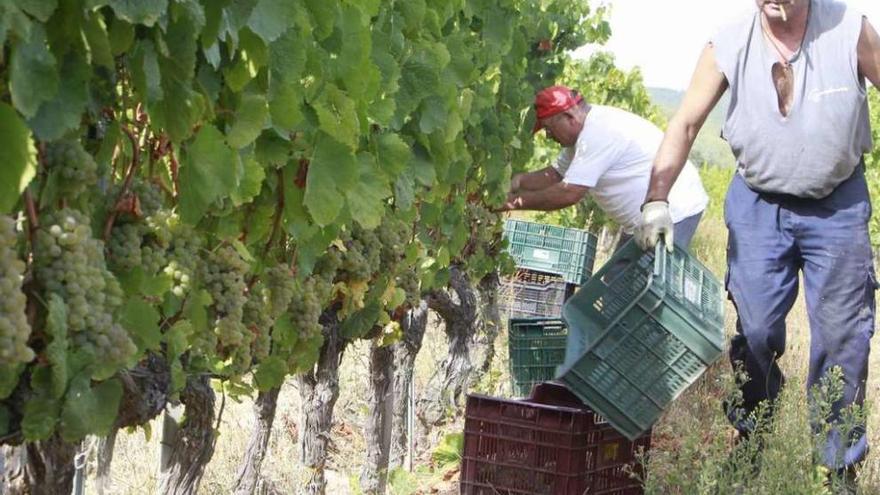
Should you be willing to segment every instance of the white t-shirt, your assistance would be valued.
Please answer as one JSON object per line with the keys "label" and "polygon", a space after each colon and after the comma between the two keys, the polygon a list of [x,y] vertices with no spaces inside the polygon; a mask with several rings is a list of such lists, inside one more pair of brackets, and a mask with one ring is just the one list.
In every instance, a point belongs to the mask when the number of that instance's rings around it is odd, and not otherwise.
{"label": "white t-shirt", "polygon": [[[649,184],[653,161],[663,137],[663,132],[652,123],[636,115],[614,107],[592,105],[575,146],[564,148],[554,166],[567,184],[587,186],[599,206],[629,234],[633,233],[641,218],[641,206],[644,202]],[[687,162],[673,186],[668,199],[673,223],[704,211],[709,201],[695,166]]]}

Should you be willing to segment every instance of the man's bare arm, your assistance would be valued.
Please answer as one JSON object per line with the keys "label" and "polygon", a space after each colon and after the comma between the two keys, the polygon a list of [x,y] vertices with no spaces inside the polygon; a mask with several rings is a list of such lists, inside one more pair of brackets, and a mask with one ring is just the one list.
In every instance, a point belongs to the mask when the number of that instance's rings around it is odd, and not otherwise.
{"label": "man's bare arm", "polygon": [[695,139],[705,120],[727,88],[727,82],[724,76],[717,68],[714,49],[710,43],[702,52],[688,89],[678,110],[669,123],[663,140],[654,161],[649,188],[646,197],[646,201],[667,200],[670,189],[684,166]]}
{"label": "man's bare arm", "polygon": [[546,188],[535,191],[521,191],[509,194],[506,203],[498,211],[523,210],[534,210],[549,211],[564,208],[575,204],[581,200],[590,189],[584,186],[568,184],[560,181]]}
{"label": "man's bare arm", "polygon": [[862,28],[858,44],[858,57],[859,73],[868,79],[876,88],[880,89],[880,36],[868,20],[869,19],[863,17]]}
{"label": "man's bare arm", "polygon": [[534,172],[518,174],[513,177],[511,184],[511,192],[524,191],[535,191],[544,189],[558,183],[562,180],[562,176],[552,167],[548,167]]}

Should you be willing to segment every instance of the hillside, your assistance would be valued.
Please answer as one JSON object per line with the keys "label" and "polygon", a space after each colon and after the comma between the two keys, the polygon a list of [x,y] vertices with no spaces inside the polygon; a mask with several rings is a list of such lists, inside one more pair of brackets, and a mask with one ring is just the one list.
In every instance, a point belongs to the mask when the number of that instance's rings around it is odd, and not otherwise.
{"label": "hillside", "polygon": [[[692,161],[696,164],[707,163],[720,166],[733,166],[735,162],[728,145],[720,136],[725,114],[730,98],[725,94],[719,103],[709,116],[698,136],[690,156]],[[685,92],[664,88],[649,88],[647,90],[654,104],[660,107],[666,117],[670,118],[678,107]]]}

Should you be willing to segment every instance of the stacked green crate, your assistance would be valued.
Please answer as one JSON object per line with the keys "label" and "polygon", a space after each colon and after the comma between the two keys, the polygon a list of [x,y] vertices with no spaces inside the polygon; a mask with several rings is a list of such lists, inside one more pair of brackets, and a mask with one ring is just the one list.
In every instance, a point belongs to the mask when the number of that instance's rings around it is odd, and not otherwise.
{"label": "stacked green crate", "polygon": [[597,248],[597,237],[591,233],[584,230],[510,219],[505,222],[504,234],[509,244],[508,251],[515,261],[518,267],[561,276],[566,283],[581,285],[587,281],[591,275]]}
{"label": "stacked green crate", "polygon": [[[628,438],[635,439],[650,428],[668,404],[700,376],[721,354],[723,346],[723,287],[710,271],[688,253],[677,248],[670,255],[661,246],[653,253],[643,252],[633,241],[625,246],[578,292],[564,305],[563,314],[569,330],[565,360],[558,373],[558,379],[565,384],[586,404],[607,418],[610,423]],[[617,260],[631,260],[624,268],[615,272],[613,268]]]}
{"label": "stacked green crate", "polygon": [[529,395],[534,385],[553,379],[557,368],[563,361],[565,355],[566,339],[568,331],[564,322],[559,319],[544,319],[526,318],[524,319],[510,319],[508,323],[508,342],[511,382],[514,395],[518,397],[525,397]]}

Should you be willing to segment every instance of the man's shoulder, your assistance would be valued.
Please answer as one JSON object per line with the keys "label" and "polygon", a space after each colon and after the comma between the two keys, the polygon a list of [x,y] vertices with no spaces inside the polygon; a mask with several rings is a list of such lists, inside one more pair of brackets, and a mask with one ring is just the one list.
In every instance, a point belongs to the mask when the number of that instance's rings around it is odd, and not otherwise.
{"label": "man's shoulder", "polygon": [[737,15],[726,21],[716,29],[710,40],[715,45],[729,43],[730,40],[744,40],[749,36],[756,19],[756,13],[754,7],[747,11],[742,11]]}

